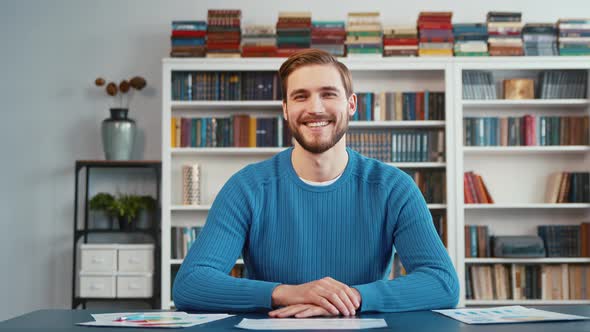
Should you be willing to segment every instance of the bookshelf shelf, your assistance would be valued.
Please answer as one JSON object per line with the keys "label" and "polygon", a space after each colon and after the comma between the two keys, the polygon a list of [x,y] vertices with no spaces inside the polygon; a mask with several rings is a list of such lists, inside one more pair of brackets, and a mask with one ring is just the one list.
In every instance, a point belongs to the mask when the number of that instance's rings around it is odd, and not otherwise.
{"label": "bookshelf shelf", "polygon": [[465,258],[465,263],[468,264],[531,264],[552,264],[575,263],[590,263],[590,257],[554,257],[548,258],[543,258]]}
{"label": "bookshelf shelf", "polygon": [[397,162],[393,163],[386,163],[389,165],[394,166],[400,168],[445,168],[447,164],[444,162]]}
{"label": "bookshelf shelf", "polygon": [[590,300],[466,300],[464,305],[473,306],[492,306],[515,305],[585,305],[590,304]]}
{"label": "bookshelf shelf", "polygon": [[499,109],[530,109],[531,107],[538,108],[549,108],[554,109],[565,108],[569,109],[576,108],[586,108],[590,103],[589,99],[541,99],[519,100],[513,100],[499,99],[497,100],[463,100],[462,104],[465,109],[474,109],[483,108],[487,109],[491,107]]}
{"label": "bookshelf shelf", "polygon": [[525,204],[464,204],[464,209],[469,210],[483,210],[506,209],[590,209],[590,203],[527,203]]}
{"label": "bookshelf shelf", "polygon": [[445,121],[438,121],[431,120],[427,121],[349,121],[349,128],[444,128],[445,124]]}
{"label": "bookshelf shelf", "polygon": [[233,156],[238,157],[242,155],[266,155],[270,156],[280,152],[286,148],[277,148],[273,147],[267,148],[257,148],[235,147],[224,147],[222,148],[170,148],[172,154],[183,155],[216,155]]}
{"label": "bookshelf shelf", "polygon": [[209,211],[211,207],[211,205],[173,205],[170,207],[171,211]]}
{"label": "bookshelf shelf", "polygon": [[280,100],[264,101],[251,101],[246,101],[172,101],[170,104],[172,110],[216,110],[220,109],[227,110],[269,110],[280,111],[282,103]]}
{"label": "bookshelf shelf", "polygon": [[481,153],[503,153],[507,154],[540,153],[553,153],[557,154],[566,153],[585,153],[590,152],[590,146],[490,146],[486,147],[474,146],[464,146],[463,151],[470,154]]}

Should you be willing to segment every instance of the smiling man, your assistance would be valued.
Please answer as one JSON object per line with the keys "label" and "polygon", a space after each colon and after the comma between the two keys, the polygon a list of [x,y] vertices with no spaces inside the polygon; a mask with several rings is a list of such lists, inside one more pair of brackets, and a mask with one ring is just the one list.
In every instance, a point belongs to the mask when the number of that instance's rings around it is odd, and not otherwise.
{"label": "smiling man", "polygon": [[[348,69],[329,54],[318,50],[308,50],[293,55],[284,62],[279,71],[283,92],[283,114],[295,139],[294,146],[265,161],[245,167],[227,182],[217,197],[209,213],[206,224],[182,265],[174,283],[174,303],[179,310],[237,311],[270,310],[270,317],[348,316],[367,311],[390,312],[453,307],[458,302],[459,290],[458,280],[450,259],[434,228],[431,215],[421,193],[410,177],[399,169],[365,157],[346,147],[346,135],[349,117],[355,113],[357,100],[352,88],[352,79]],[[394,248],[399,254],[408,275],[392,280],[387,279]],[[249,279],[235,278],[227,275],[242,252]]]}

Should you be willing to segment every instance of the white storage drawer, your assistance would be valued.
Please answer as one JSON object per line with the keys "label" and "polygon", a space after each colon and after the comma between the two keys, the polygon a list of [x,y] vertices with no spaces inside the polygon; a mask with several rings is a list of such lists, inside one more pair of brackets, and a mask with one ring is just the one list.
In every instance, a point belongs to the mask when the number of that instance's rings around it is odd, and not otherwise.
{"label": "white storage drawer", "polygon": [[80,275],[80,297],[91,298],[115,298],[116,294],[115,275],[104,275],[81,272]]}
{"label": "white storage drawer", "polygon": [[153,292],[152,282],[153,284],[152,274],[130,275],[123,275],[119,274],[117,277],[117,298],[147,298],[152,296]]}
{"label": "white storage drawer", "polygon": [[118,272],[153,272],[154,266],[154,245],[120,245],[118,253]]}
{"label": "white storage drawer", "polygon": [[117,247],[113,245],[82,244],[80,245],[81,257],[81,270],[87,272],[115,272],[117,269]]}

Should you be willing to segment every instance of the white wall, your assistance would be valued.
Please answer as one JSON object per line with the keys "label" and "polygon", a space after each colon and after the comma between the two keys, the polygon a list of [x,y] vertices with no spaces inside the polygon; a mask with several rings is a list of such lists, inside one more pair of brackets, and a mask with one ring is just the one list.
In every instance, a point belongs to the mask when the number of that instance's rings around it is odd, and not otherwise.
{"label": "white wall", "polygon": [[422,0],[415,7],[406,1],[365,1],[351,0],[329,1],[306,0],[292,1],[270,1],[196,0],[174,1],[138,0],[131,1],[113,0],[94,1],[70,0],[39,1],[23,0],[1,0],[0,5],[0,132],[0,228],[0,320],[43,308],[66,308],[70,307],[74,173],[74,160],[102,158],[99,127],[100,121],[108,115],[109,100],[91,84],[96,76],[117,80],[134,75],[142,75],[147,79],[149,89],[133,100],[130,116],[134,118],[142,131],[139,158],[160,160],[161,59],[167,56],[171,21],[181,19],[205,19],[207,8],[242,8],[244,23],[274,24],[279,10],[311,10],[315,19],[345,20],[347,11],[379,10],[384,24],[414,23],[420,10],[453,10],[455,22],[481,22],[489,10],[522,11],[525,22],[555,21],[561,17],[590,17],[590,0],[556,1],[524,0],[519,1],[487,0],[456,1]]}

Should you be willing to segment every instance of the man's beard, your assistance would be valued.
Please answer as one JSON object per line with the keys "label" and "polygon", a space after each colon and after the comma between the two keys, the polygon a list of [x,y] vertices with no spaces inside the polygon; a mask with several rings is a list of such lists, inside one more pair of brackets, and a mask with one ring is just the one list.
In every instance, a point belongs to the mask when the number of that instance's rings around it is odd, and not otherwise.
{"label": "man's beard", "polygon": [[323,141],[314,140],[312,141],[306,141],[303,134],[299,130],[299,125],[306,126],[302,123],[312,120],[316,120],[320,121],[325,120],[329,121],[336,126],[338,125],[335,117],[323,117],[317,118],[313,117],[313,118],[299,120],[294,126],[291,121],[287,121],[293,137],[299,144],[302,148],[311,153],[316,154],[320,154],[330,149],[340,141],[348,129],[348,118],[344,116],[340,126],[336,127],[336,131],[329,140]]}

